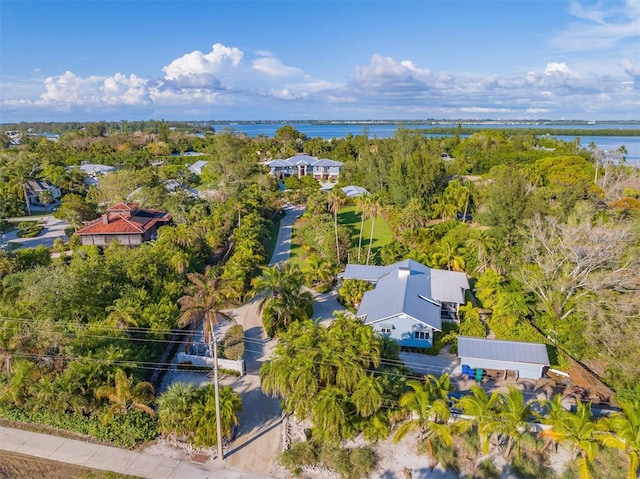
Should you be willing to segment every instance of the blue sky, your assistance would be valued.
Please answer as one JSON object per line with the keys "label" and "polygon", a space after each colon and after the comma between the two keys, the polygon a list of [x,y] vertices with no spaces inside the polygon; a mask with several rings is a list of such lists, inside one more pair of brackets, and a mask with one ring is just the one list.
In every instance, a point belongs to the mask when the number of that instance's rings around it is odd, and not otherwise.
{"label": "blue sky", "polygon": [[144,1],[88,0],[66,1],[1,0],[0,5],[0,122],[29,121],[85,121],[133,119],[228,120],[492,118],[497,119],[545,118],[554,119],[640,119],[640,0],[573,1],[557,0],[413,0],[380,0]]}

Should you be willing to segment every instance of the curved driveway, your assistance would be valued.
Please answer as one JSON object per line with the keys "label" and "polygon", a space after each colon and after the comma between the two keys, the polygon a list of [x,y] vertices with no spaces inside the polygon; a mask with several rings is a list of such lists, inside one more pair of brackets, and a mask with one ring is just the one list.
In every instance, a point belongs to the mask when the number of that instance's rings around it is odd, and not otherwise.
{"label": "curved driveway", "polygon": [[32,217],[12,218],[12,223],[16,220],[31,221],[38,221],[42,223],[44,227],[42,231],[37,237],[31,238],[17,238],[17,230],[12,231],[4,234],[4,240],[25,247],[32,248],[41,245],[48,247],[52,247],[56,238],[62,238],[65,242],[69,239],[65,233],[65,228],[69,226],[68,222],[56,219],[52,216],[45,216],[41,217]]}

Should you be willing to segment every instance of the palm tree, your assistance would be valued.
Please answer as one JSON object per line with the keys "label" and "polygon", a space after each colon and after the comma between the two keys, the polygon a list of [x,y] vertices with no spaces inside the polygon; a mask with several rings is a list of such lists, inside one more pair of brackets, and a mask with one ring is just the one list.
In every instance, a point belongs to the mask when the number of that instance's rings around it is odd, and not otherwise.
{"label": "palm tree", "polygon": [[31,406],[34,411],[37,411],[43,408],[49,412],[52,410],[55,403],[55,399],[58,393],[54,379],[49,375],[43,375],[32,387],[32,395]]}
{"label": "palm tree", "polygon": [[[215,270],[212,272],[207,265],[204,274],[196,273],[186,274],[191,284],[185,287],[185,295],[179,298],[177,302],[181,305],[182,313],[179,320],[179,325],[183,327],[204,321],[204,338],[212,347],[211,354],[214,366],[213,372],[214,376],[215,405],[214,410],[216,419],[220,419],[220,401],[218,377],[217,340],[215,336],[214,327],[220,315],[226,316],[221,311],[223,304],[228,301],[230,293]],[[216,420],[218,453],[219,460],[224,460],[224,453],[222,447],[222,420]]]}
{"label": "palm tree", "polygon": [[581,479],[591,479],[591,473],[590,463],[594,460],[598,444],[597,437],[596,424],[593,420],[590,404],[578,401],[575,413],[559,408],[560,400],[548,401],[551,412],[543,421],[547,424],[551,425],[551,429],[542,431],[540,435],[557,443],[568,443],[573,447],[574,459],[580,455],[577,460],[579,472]]}
{"label": "palm tree", "polygon": [[109,313],[104,321],[111,326],[121,330],[126,330],[132,327],[137,327],[138,324],[135,318],[138,311],[131,301],[124,298],[120,298],[112,305],[107,307],[106,310]]}
{"label": "palm tree", "polygon": [[316,254],[313,254],[308,257],[301,269],[301,272],[306,276],[307,284],[313,287],[323,284],[331,284],[333,277],[333,269],[330,263],[325,259]]}
{"label": "palm tree", "polygon": [[357,411],[361,416],[366,417],[371,416],[379,410],[382,405],[382,399],[383,389],[382,384],[371,375],[366,375],[359,380],[350,399],[355,406]]}
{"label": "palm tree", "polygon": [[420,439],[426,444],[430,458],[435,458],[435,450],[434,445],[441,443],[450,448],[453,444],[451,430],[447,423],[450,417],[450,411],[446,402],[437,397],[430,382],[425,384],[413,379],[407,381],[407,385],[411,387],[412,391],[407,392],[401,397],[399,402],[401,407],[410,413],[412,418],[403,423],[396,432],[393,438],[394,442],[398,442],[410,432],[417,430],[420,434]]}
{"label": "palm tree", "polygon": [[442,195],[437,198],[435,203],[432,204],[433,217],[436,218],[440,217],[442,223],[447,219],[452,219],[455,217],[456,209],[455,205]]}
{"label": "palm tree", "polygon": [[369,199],[367,217],[371,219],[371,227],[368,248],[366,264],[368,265],[370,260],[373,238],[375,223],[375,221],[382,208],[382,197],[377,193],[369,195]]}
{"label": "palm tree", "polygon": [[445,237],[437,246],[432,254],[432,261],[436,266],[460,272],[464,271],[465,263],[463,256],[461,256],[461,249],[450,240]]}
{"label": "palm tree", "polygon": [[527,423],[532,414],[532,405],[536,402],[535,400],[526,402],[523,394],[521,390],[513,386],[509,386],[507,393],[500,393],[498,400],[498,413],[495,428],[496,432],[508,438],[508,442],[505,457],[509,456],[514,447],[519,451],[520,444],[527,427]]}
{"label": "palm tree", "polygon": [[132,408],[141,410],[152,416],[155,416],[154,411],[148,404],[154,401],[155,393],[153,386],[148,382],[139,382],[134,384],[133,379],[127,376],[126,372],[121,369],[117,369],[114,378],[114,385],[103,385],[96,390],[95,394],[98,399],[107,399],[111,405],[107,410],[102,420],[105,424],[109,422],[115,414],[121,413],[125,413]]}
{"label": "palm tree", "polygon": [[203,274],[195,272],[187,274],[187,279],[191,282],[184,289],[185,294],[177,300],[181,307],[181,315],[179,321],[180,327],[192,326],[196,326],[203,322],[204,328],[205,341],[209,342],[213,333],[211,329],[213,325],[217,324],[219,315],[226,316],[221,312],[228,299],[228,291],[224,283],[218,274],[218,271],[207,266]]}
{"label": "palm tree", "polygon": [[629,461],[629,479],[636,479],[640,462],[640,400],[636,398],[632,400],[619,400],[622,411],[602,420],[602,427],[606,432],[600,438],[601,443],[607,447],[620,449],[626,454]]}
{"label": "palm tree", "polygon": [[329,193],[328,198],[328,204],[330,211],[332,211],[334,215],[334,226],[336,246],[337,260],[338,265],[341,262],[338,231],[338,213],[346,201],[346,197],[342,189],[338,188],[332,188]]}
{"label": "palm tree", "polygon": [[172,434],[178,437],[185,436],[190,433],[189,423],[194,402],[197,396],[197,391],[195,386],[190,383],[177,382],[172,384],[158,399],[158,422],[160,431],[165,435]]}
{"label": "palm tree", "polygon": [[343,389],[335,386],[331,386],[321,390],[314,402],[312,413],[313,423],[326,440],[330,442],[336,443],[343,439],[349,439],[353,434],[353,430],[350,425],[347,407],[347,398]]}
{"label": "palm tree", "polygon": [[[217,439],[217,429],[215,397],[215,388],[210,384],[199,389],[196,394],[196,399],[191,411],[191,419],[189,428],[193,430],[193,441],[196,446],[201,447],[210,447],[214,445],[219,445]],[[239,394],[235,393],[229,385],[221,388],[219,393],[220,399],[220,429],[223,437],[230,439],[232,434],[233,429],[238,423],[238,419],[237,414],[242,411],[242,402]]]}
{"label": "palm tree", "polygon": [[468,415],[473,416],[473,420],[466,423],[469,424],[475,424],[480,440],[481,454],[486,455],[489,451],[489,440],[491,436],[496,428],[497,416],[498,411],[497,407],[499,396],[496,390],[489,397],[485,391],[481,386],[474,385],[471,389],[472,394],[461,398],[457,401],[457,405]]}
{"label": "palm tree", "polygon": [[475,249],[477,255],[478,265],[476,269],[477,273],[481,273],[492,264],[491,257],[492,255],[496,254],[497,244],[494,237],[487,231],[477,231],[465,242],[466,246]]}
{"label": "palm tree", "polygon": [[252,284],[253,288],[251,294],[252,296],[263,295],[258,306],[263,313],[263,318],[269,318],[276,324],[269,324],[270,328],[275,332],[288,327],[292,319],[303,319],[310,316],[309,310],[312,306],[312,298],[310,293],[301,291],[301,287],[303,283],[302,274],[297,266],[288,262],[283,262],[270,267],[263,267],[262,275],[253,279]]}
{"label": "palm tree", "polygon": [[370,197],[367,193],[367,195],[362,195],[356,198],[356,212],[360,211],[361,218],[361,222],[359,234],[358,251],[358,264],[360,264],[361,256],[362,239],[363,235],[364,223],[367,218],[367,216],[369,209]]}
{"label": "palm tree", "polygon": [[447,401],[450,393],[453,388],[451,384],[451,376],[447,373],[443,373],[440,377],[430,374],[425,377],[425,381],[429,382],[431,386],[434,397]]}

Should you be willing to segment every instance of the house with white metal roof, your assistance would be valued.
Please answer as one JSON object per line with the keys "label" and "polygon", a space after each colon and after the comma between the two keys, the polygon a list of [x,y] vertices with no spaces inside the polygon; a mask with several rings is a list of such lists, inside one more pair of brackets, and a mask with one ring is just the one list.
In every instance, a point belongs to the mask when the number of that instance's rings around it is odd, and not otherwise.
{"label": "house with white metal roof", "polygon": [[454,317],[460,304],[465,303],[465,292],[470,286],[464,273],[432,269],[413,260],[406,260],[389,266],[347,265],[345,272],[339,276],[343,279],[359,279],[373,283],[376,288],[365,293],[357,313],[364,323],[372,327],[381,334],[395,340],[402,346],[424,348],[430,348],[433,343],[433,332],[442,330],[442,320]]}
{"label": "house with white metal roof", "polygon": [[191,164],[186,164],[187,169],[192,173],[198,176],[202,174],[203,169],[205,168],[209,161],[199,160]]}
{"label": "house with white metal roof", "polygon": [[462,336],[458,336],[458,355],[462,365],[466,365],[473,369],[487,369],[507,371],[517,371],[517,378],[540,379],[550,364],[546,345],[539,343],[512,341]]}
{"label": "house with white metal roof", "polygon": [[266,164],[270,169],[272,175],[280,178],[294,176],[300,177],[309,175],[320,181],[338,180],[343,163],[325,158],[319,159],[303,153],[301,153],[287,159],[278,159],[267,162]]}

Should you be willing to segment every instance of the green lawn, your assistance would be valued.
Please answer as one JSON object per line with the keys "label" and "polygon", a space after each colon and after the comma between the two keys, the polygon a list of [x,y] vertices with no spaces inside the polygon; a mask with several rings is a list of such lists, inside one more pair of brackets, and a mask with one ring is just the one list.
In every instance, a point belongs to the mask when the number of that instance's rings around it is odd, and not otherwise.
{"label": "green lawn", "polygon": [[[355,206],[349,206],[341,209],[338,215],[338,220],[340,224],[347,227],[351,231],[352,245],[357,248],[359,239],[361,223],[361,215],[355,211]],[[379,215],[375,221],[373,233],[372,252],[377,252],[379,249],[388,244],[393,240],[392,232],[383,217]],[[372,219],[367,219],[364,223],[362,241],[362,252],[365,256],[368,249],[371,232]],[[365,261],[361,256],[361,262]],[[355,257],[351,259],[355,262]]]}
{"label": "green lawn", "polygon": [[[341,209],[338,215],[338,220],[341,225],[346,227],[351,231],[352,246],[357,248],[358,244],[361,222],[360,214],[356,213],[354,206],[349,206]],[[372,246],[372,254],[393,240],[393,238],[390,228],[382,216],[378,216],[375,221]],[[294,224],[293,232],[290,261],[301,266],[304,261],[305,254],[297,240],[296,233],[296,229]],[[365,220],[364,225],[362,243],[362,253],[361,262],[365,262],[371,230],[371,220]],[[356,257],[351,259],[356,262]]]}

